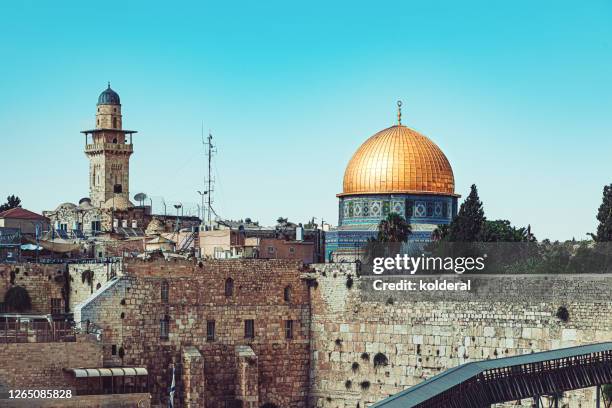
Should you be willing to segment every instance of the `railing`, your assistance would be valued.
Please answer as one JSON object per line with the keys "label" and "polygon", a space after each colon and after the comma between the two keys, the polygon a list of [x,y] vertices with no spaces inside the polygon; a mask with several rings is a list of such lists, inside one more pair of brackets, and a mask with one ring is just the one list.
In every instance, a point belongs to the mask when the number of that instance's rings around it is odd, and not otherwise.
{"label": "railing", "polygon": [[57,342],[72,342],[76,341],[75,331],[71,323],[66,321],[55,321],[51,322],[42,320],[31,320],[27,318],[21,318],[8,318],[0,319],[0,343],[34,343]]}
{"label": "railing", "polygon": [[90,152],[102,150],[116,150],[129,152],[133,152],[133,144],[111,143],[97,143],[95,144],[87,144],[85,148],[85,152]]}

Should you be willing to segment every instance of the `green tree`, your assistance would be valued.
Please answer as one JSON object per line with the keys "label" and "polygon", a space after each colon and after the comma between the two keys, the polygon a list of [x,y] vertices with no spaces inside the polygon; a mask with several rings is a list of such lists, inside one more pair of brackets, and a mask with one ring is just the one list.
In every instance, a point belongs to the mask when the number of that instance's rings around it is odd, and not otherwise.
{"label": "green tree", "polygon": [[513,227],[509,220],[496,220],[492,221],[486,220],[484,223],[478,240],[484,242],[532,242],[536,240],[531,231],[530,225],[526,228],[523,227],[519,228]]}
{"label": "green tree", "polygon": [[604,186],[602,203],[599,208],[597,216],[599,223],[596,234],[590,234],[596,242],[608,242],[612,241],[612,184]]}
{"label": "green tree", "polygon": [[446,239],[449,233],[449,225],[447,224],[441,224],[443,225],[438,225],[438,226],[432,233],[432,240],[435,241],[440,241]]}
{"label": "green tree", "polygon": [[1,212],[14,208],[21,207],[21,202],[20,198],[14,195],[11,195],[7,197],[7,202],[4,204],[0,205],[0,212]]}
{"label": "green tree", "polygon": [[377,242],[406,242],[412,232],[411,225],[400,215],[396,213],[390,213],[386,218],[379,223],[378,227]]}
{"label": "green tree", "polygon": [[479,198],[476,185],[472,185],[470,193],[466,199],[462,204],[457,215],[450,225],[448,233],[448,240],[455,242],[473,242],[479,239],[486,218],[485,217],[482,203]]}

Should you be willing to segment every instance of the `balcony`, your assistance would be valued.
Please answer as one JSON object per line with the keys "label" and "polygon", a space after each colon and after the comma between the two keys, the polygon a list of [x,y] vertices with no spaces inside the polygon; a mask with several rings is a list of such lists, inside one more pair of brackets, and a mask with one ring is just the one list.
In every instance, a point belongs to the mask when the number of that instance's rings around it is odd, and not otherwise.
{"label": "balcony", "polygon": [[129,153],[129,154],[133,153],[133,144],[109,143],[96,143],[94,144],[87,144],[85,148],[85,152],[88,153],[114,152],[125,153]]}
{"label": "balcony", "polygon": [[0,343],[37,343],[60,342],[76,342],[76,333],[71,323],[66,321],[54,321],[50,315],[38,315],[18,314],[4,313],[0,315]]}

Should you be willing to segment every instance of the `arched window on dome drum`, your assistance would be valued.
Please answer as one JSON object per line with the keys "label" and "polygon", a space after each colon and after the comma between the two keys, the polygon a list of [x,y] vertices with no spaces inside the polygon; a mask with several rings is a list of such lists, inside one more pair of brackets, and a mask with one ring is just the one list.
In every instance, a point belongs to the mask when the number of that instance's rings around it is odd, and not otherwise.
{"label": "arched window on dome drum", "polygon": [[448,210],[448,204],[447,202],[443,202],[442,207],[442,213],[443,217],[449,217]]}
{"label": "arched window on dome drum", "polygon": [[414,215],[414,201],[412,200],[407,200],[406,203],[406,218],[411,217]]}
{"label": "arched window on dome drum", "polygon": [[291,286],[286,286],[284,289],[284,295],[283,293],[284,299],[284,301],[288,303],[289,302],[291,301],[291,294],[292,296]]}
{"label": "arched window on dome drum", "polygon": [[225,295],[226,297],[230,297],[234,295],[233,294],[234,282],[232,278],[227,278],[225,282]]}
{"label": "arched window on dome drum", "polygon": [[434,211],[434,204],[432,202],[428,202],[427,205],[427,217],[433,217]]}
{"label": "arched window on dome drum", "polygon": [[169,299],[169,286],[168,282],[164,280],[161,284],[161,299],[162,303],[168,303]]}

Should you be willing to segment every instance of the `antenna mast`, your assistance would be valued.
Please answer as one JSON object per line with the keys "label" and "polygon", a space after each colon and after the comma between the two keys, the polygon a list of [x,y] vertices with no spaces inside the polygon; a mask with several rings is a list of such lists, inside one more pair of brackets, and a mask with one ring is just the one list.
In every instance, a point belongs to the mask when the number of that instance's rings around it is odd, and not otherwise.
{"label": "antenna mast", "polygon": [[204,138],[203,131],[202,127],[202,141],[205,151],[205,156],[206,154],[208,168],[207,169],[207,177],[205,177],[205,195],[207,195],[207,225],[211,226],[212,204],[212,193],[214,190],[214,181],[212,177],[212,156],[216,153],[216,149],[212,141],[213,137],[210,131],[207,138]]}

